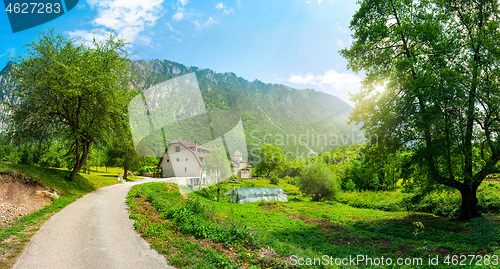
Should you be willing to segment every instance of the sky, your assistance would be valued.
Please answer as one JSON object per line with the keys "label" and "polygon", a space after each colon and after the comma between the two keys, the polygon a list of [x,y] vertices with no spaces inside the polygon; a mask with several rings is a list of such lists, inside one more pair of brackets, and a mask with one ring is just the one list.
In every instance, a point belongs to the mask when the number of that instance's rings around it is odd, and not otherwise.
{"label": "sky", "polygon": [[312,89],[334,95],[351,104],[349,92],[358,92],[363,74],[356,74],[346,69],[346,61],[338,52],[351,44],[351,33],[349,23],[358,6],[354,0],[168,0],[80,0],[77,6],[66,14],[44,24],[21,32],[13,33],[5,9],[0,11],[0,68],[3,68],[12,55],[24,56],[24,45],[35,39],[41,31],[52,27],[55,31],[74,38],[79,38],[89,41],[94,37],[98,39],[105,37],[108,32],[113,31],[128,41],[127,50],[133,53],[131,59],[166,59],[188,66],[211,69],[219,73],[232,72],[250,81],[257,80],[267,83],[277,83],[300,89]]}

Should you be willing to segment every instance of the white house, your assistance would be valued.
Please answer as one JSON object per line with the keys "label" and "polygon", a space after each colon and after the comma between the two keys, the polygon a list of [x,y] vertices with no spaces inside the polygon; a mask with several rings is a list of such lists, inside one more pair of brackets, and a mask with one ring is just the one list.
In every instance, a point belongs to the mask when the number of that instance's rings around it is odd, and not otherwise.
{"label": "white house", "polygon": [[[175,177],[177,185],[204,185],[208,184],[207,174],[204,167],[205,161],[205,157],[210,153],[211,149],[207,147],[202,146],[195,142],[191,142],[180,139],[176,139],[169,143],[157,166],[158,169],[162,178],[171,178]],[[251,178],[252,176],[252,166],[245,161],[241,153],[237,150],[231,156],[231,160],[230,164],[233,169],[234,174],[244,179]]]}
{"label": "white house", "polygon": [[165,178],[174,177],[178,178],[177,180],[177,184],[182,185],[194,185],[207,184],[207,179],[206,174],[203,168],[205,157],[210,151],[212,149],[200,145],[195,142],[191,142],[180,139],[176,139],[169,143],[157,166],[157,169],[161,169],[161,177]]}

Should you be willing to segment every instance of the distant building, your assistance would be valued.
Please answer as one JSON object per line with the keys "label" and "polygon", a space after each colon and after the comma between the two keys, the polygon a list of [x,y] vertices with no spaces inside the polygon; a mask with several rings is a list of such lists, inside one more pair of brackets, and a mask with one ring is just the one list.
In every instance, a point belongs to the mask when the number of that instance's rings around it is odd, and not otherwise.
{"label": "distant building", "polygon": [[177,184],[182,185],[194,185],[207,184],[207,178],[206,173],[203,167],[205,161],[205,157],[211,150],[210,148],[202,146],[195,142],[191,142],[180,139],[176,139],[169,143],[157,166],[157,169],[161,169],[161,177],[166,178],[172,177],[185,178],[185,180],[178,180]]}
{"label": "distant building", "polygon": [[243,160],[243,156],[237,149],[231,156],[231,168],[232,166],[234,172],[238,177],[243,179],[247,179],[252,177],[252,167],[248,162]]}
{"label": "distant building", "polygon": [[223,194],[229,196],[229,202],[234,203],[246,203],[264,201],[281,201],[285,202],[289,200],[287,200],[287,194],[281,188],[277,187],[261,187],[257,188],[236,188]]}

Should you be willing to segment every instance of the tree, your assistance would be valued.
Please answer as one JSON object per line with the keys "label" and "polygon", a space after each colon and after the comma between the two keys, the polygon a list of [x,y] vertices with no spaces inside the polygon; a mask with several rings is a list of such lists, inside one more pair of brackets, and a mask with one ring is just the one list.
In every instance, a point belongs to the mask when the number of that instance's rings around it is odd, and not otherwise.
{"label": "tree", "polygon": [[[353,31],[353,45],[340,53],[348,60],[348,67],[357,72],[364,70],[367,77],[363,80],[364,89],[352,99],[357,103],[351,117],[352,122],[362,123],[367,137],[377,136],[379,141],[394,152],[401,148],[413,150],[412,159],[422,167],[422,184],[449,186],[460,191],[462,197],[461,218],[467,220],[479,215],[476,191],[485,177],[495,171],[494,165],[500,160],[500,119],[498,112],[500,107],[499,76],[500,52],[498,45],[500,35],[498,18],[500,14],[497,1],[489,0],[422,0],[418,1],[404,0],[365,0],[360,2],[360,8],[353,17],[350,27]],[[376,85],[386,84],[384,92],[375,91]]]}
{"label": "tree", "polygon": [[130,127],[127,125],[116,131],[113,137],[110,147],[107,149],[106,154],[107,159],[106,166],[121,167],[123,168],[123,179],[127,181],[128,171],[132,169],[134,170],[139,168],[139,165],[141,157],[136,151],[133,143],[132,138],[130,131]]}
{"label": "tree", "polygon": [[262,147],[259,153],[260,161],[257,165],[256,169],[259,173],[264,174],[268,177],[270,173],[281,166],[286,161],[285,156],[282,150],[278,147],[274,145],[268,144]]}
{"label": "tree", "polygon": [[35,139],[39,140],[49,137],[55,137],[72,141],[72,151],[75,159],[72,171],[68,180],[73,181],[87,158],[91,144],[102,141],[108,136],[113,133],[115,124],[123,121],[123,108],[126,104],[124,91],[128,90],[119,83],[128,73],[128,63],[127,54],[124,48],[125,42],[111,33],[107,40],[99,42],[95,40],[89,45],[74,39],[64,37],[51,30],[39,35],[38,39],[28,44],[26,56],[17,60],[17,65],[12,69],[11,74],[15,85],[11,92],[9,108],[12,112],[9,118],[11,133],[17,141]]}
{"label": "tree", "polygon": [[307,166],[302,170],[300,176],[296,179],[301,191],[306,194],[312,196],[312,201],[319,201],[325,197],[334,196],[338,192],[339,188],[337,180],[334,175],[332,171],[327,164],[320,162],[316,162]]}

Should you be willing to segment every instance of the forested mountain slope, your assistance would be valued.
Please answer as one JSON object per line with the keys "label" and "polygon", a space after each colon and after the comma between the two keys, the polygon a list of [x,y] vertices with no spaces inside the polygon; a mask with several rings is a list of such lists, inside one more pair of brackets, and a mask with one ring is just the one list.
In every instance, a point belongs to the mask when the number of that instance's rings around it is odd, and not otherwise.
{"label": "forested mountain slope", "polygon": [[267,84],[257,80],[251,82],[232,73],[217,73],[209,69],[200,69],[196,67],[189,67],[166,60],[160,60],[144,61],[140,60],[131,62],[131,67],[134,78],[131,84],[138,88],[145,90],[151,86],[181,75],[195,72],[207,110],[231,109],[239,113],[243,121],[250,158],[254,160],[258,151],[263,144],[270,143],[280,146],[288,157],[305,157],[309,153],[329,150],[333,147],[358,142],[362,139],[361,131],[355,126],[346,125],[347,119],[352,107],[337,97],[312,90],[297,90],[283,85],[273,84]]}

